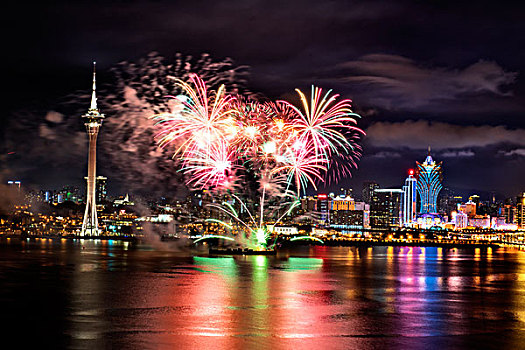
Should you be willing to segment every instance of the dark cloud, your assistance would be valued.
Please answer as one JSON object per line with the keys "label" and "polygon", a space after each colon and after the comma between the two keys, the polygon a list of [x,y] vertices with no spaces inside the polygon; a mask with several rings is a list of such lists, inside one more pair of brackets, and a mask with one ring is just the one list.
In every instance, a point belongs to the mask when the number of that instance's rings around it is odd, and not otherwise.
{"label": "dark cloud", "polygon": [[355,60],[342,63],[335,67],[343,76],[332,81],[336,83],[341,83],[353,85],[353,90],[366,92],[358,94],[362,100],[373,106],[396,110],[420,110],[436,104],[441,104],[450,100],[463,99],[473,95],[484,94],[499,96],[512,96],[512,92],[505,90],[507,86],[515,82],[518,73],[505,71],[498,63],[481,60],[462,69],[447,67],[436,67],[426,66],[411,59],[397,55],[375,54],[369,54]]}
{"label": "dark cloud", "polygon": [[439,154],[439,156],[447,158],[464,157],[471,157],[475,156],[475,152],[474,152],[471,150],[461,150],[459,151],[446,151]]}
{"label": "dark cloud", "polygon": [[507,157],[517,156],[521,157],[525,157],[525,148],[516,148],[518,149],[513,149],[509,151],[500,151],[499,153]]}
{"label": "dark cloud", "polygon": [[78,184],[82,182],[83,176],[79,176],[85,165],[85,159],[87,155],[87,138],[79,119],[79,115],[65,114],[54,111],[45,112],[37,110],[28,110],[16,113],[5,127],[6,136],[2,143],[3,148],[12,154],[5,158],[6,169],[3,175],[4,179],[8,176],[22,181],[25,186],[32,184],[38,184],[43,187],[69,183]]}
{"label": "dark cloud", "polygon": [[377,147],[425,149],[429,146],[437,150],[476,147],[482,147],[504,143],[519,145],[525,145],[525,129],[518,129],[512,130],[503,126],[491,126],[487,125],[477,126],[463,126],[440,122],[431,122],[420,120],[410,120],[402,122],[378,122],[371,125],[367,130],[367,139],[370,144]]}
{"label": "dark cloud", "polygon": [[401,153],[397,152],[387,151],[380,151],[376,153],[369,156],[369,157],[374,158],[380,159],[389,158],[399,158],[402,156]]}

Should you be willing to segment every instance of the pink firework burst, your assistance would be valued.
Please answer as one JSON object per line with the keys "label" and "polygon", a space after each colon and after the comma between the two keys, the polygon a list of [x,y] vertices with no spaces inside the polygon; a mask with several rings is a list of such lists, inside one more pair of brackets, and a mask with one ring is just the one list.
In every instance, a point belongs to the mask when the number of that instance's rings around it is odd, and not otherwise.
{"label": "pink firework burst", "polygon": [[223,85],[216,91],[208,91],[204,81],[194,74],[190,76],[191,84],[179,80],[178,83],[185,95],[173,97],[183,108],[174,112],[159,114],[153,117],[161,130],[157,134],[158,143],[162,148],[172,143],[177,143],[178,147],[174,155],[181,154],[183,159],[186,158],[186,154],[211,147],[212,143],[227,138],[228,134],[235,134],[234,110],[229,107],[234,97],[226,94]]}
{"label": "pink firework burst", "polygon": [[207,187],[218,188],[227,188],[231,186],[231,175],[234,170],[234,152],[230,149],[228,144],[224,142],[214,142],[206,149],[196,149],[185,157],[183,171],[189,175],[189,184],[203,188]]}
{"label": "pink firework burst", "polygon": [[351,100],[345,99],[337,102],[338,94],[331,95],[331,89],[323,95],[321,88],[312,86],[310,101],[306,98],[305,94],[298,89],[296,90],[300,97],[302,105],[302,111],[284,100],[281,102],[287,105],[296,112],[296,116],[290,126],[298,135],[298,140],[305,143],[312,142],[316,154],[323,154],[327,156],[333,152],[337,153],[342,152],[350,152],[352,146],[345,136],[345,132],[349,130],[361,133],[365,133],[355,126],[356,122],[355,117],[359,116],[351,111]]}

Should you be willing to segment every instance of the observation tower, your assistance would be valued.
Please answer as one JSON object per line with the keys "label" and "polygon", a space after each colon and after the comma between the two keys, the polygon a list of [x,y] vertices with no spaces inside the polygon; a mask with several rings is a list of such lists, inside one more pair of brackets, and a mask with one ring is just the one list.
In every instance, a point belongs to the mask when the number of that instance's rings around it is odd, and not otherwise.
{"label": "observation tower", "polygon": [[96,87],[96,62],[93,62],[93,80],[91,104],[86,114],[82,115],[88,136],[89,141],[88,166],[86,205],[80,236],[98,236],[100,233],[98,226],[98,222],[95,199],[96,185],[96,143],[99,130],[105,117],[104,115],[100,113],[97,106]]}
{"label": "observation tower", "polygon": [[420,199],[419,213],[422,214],[437,213],[437,198],[439,193],[442,188],[442,162],[436,163],[432,158],[430,152],[430,146],[429,148],[427,157],[423,163],[416,162],[417,166],[416,174],[417,184],[417,189]]}

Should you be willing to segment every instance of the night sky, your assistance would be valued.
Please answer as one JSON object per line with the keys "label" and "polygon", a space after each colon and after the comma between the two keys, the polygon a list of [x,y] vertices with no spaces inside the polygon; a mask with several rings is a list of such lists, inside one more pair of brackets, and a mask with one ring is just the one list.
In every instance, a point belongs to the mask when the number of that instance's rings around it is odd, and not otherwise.
{"label": "night sky", "polygon": [[[408,169],[425,159],[429,145],[435,160],[443,161],[444,185],[464,194],[494,191],[500,196],[516,196],[525,186],[525,6],[501,1],[257,1],[97,1],[38,3],[19,3],[5,12],[4,56],[8,59],[3,68],[4,84],[8,91],[4,92],[0,148],[1,180],[20,179],[29,186],[43,188],[82,183],[87,161],[86,147],[87,141],[80,116],[63,105],[67,95],[90,88],[91,62],[96,59],[101,86],[112,78],[109,69],[121,61],[136,62],[153,51],[169,59],[176,53],[198,56],[206,52],[216,60],[232,59],[236,66],[249,66],[248,89],[272,98],[291,98],[296,87],[308,92],[311,83],[330,89],[353,101],[355,111],[363,115],[357,124],[368,133],[362,144],[364,154],[351,178],[330,186],[331,191],[345,185],[360,191],[363,180],[375,180],[383,187],[401,187]],[[147,191],[147,181],[122,181],[122,167],[111,163],[104,155],[117,150],[101,149],[99,155],[100,173],[109,177],[110,192],[116,194],[137,186]],[[80,109],[87,110],[86,100],[79,98]],[[103,110],[109,120],[112,110]]]}

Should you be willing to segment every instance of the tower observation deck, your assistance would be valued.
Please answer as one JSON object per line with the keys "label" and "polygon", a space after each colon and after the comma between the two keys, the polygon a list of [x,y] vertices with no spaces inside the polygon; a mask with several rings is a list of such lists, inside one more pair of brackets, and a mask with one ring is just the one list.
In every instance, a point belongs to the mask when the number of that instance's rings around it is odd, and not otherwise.
{"label": "tower observation deck", "polygon": [[93,82],[91,102],[90,107],[86,114],[82,115],[88,136],[89,143],[88,160],[88,168],[86,202],[86,206],[80,236],[97,236],[100,234],[99,230],[95,199],[96,185],[96,144],[97,138],[102,122],[105,117],[99,110],[97,106],[96,87],[96,61],[93,64]]}

